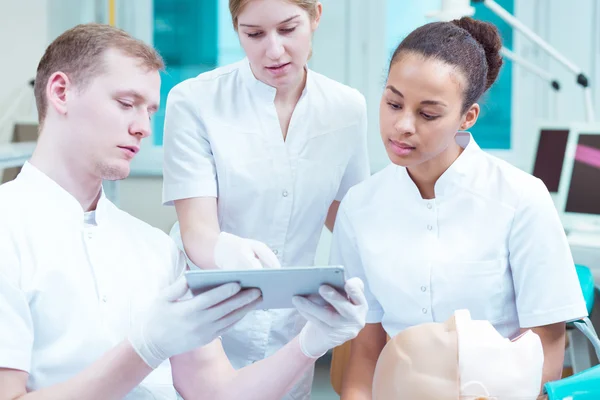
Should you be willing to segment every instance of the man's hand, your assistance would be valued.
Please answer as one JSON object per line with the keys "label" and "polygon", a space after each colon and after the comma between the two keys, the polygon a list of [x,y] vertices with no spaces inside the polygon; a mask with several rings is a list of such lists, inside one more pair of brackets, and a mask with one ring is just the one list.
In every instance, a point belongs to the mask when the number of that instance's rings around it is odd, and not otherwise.
{"label": "man's hand", "polygon": [[129,340],[136,352],[150,367],[155,368],[168,358],[208,344],[254,309],[261,295],[259,289],[252,289],[241,291],[240,285],[236,283],[226,284],[186,300],[181,298],[190,292],[184,276],[170,286],[164,289],[149,306],[133,327],[129,336]]}

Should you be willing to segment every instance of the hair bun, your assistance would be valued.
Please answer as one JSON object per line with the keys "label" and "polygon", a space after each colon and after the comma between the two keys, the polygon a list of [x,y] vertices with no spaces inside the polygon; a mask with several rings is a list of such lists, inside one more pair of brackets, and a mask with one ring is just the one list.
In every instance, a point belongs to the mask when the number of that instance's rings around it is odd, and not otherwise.
{"label": "hair bun", "polygon": [[484,49],[488,66],[487,81],[486,91],[495,81],[499,73],[500,69],[503,64],[503,60],[500,51],[502,47],[502,39],[496,26],[488,22],[476,20],[470,17],[463,17],[457,20],[453,20],[452,23],[466,30]]}

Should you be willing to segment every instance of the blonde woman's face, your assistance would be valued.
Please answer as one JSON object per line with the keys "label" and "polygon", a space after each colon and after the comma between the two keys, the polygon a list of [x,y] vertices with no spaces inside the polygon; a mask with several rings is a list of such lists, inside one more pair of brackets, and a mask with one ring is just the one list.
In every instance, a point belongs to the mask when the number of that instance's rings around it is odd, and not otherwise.
{"label": "blonde woman's face", "polygon": [[253,0],[247,3],[238,17],[238,32],[241,45],[245,52],[256,78],[268,85],[279,89],[293,84],[303,77],[303,71],[310,55],[312,36],[318,25],[321,12],[321,4],[317,5],[317,16],[312,20],[307,11],[291,2],[283,0]]}

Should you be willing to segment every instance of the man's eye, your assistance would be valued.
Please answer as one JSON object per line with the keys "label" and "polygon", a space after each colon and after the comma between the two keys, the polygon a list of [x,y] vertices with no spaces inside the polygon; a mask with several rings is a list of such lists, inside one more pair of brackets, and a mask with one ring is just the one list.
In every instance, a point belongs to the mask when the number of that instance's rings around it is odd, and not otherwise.
{"label": "man's eye", "polygon": [[127,108],[128,109],[133,107],[133,105],[129,103],[125,102],[118,100],[120,101],[118,101],[120,105],[124,108]]}

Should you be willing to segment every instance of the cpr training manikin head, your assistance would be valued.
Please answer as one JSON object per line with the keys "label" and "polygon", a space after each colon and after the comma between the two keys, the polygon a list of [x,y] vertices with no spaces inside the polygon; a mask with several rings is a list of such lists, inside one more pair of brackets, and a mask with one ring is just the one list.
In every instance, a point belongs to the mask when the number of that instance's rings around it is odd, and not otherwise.
{"label": "cpr training manikin head", "polygon": [[544,356],[541,341],[535,333],[529,331],[512,340],[502,337],[488,321],[471,320],[469,310],[458,310],[450,319],[443,323],[430,323],[414,326],[401,332],[387,343],[380,356],[376,367],[373,385],[373,400],[475,400],[479,399],[500,400],[534,400],[538,398],[541,387]]}

